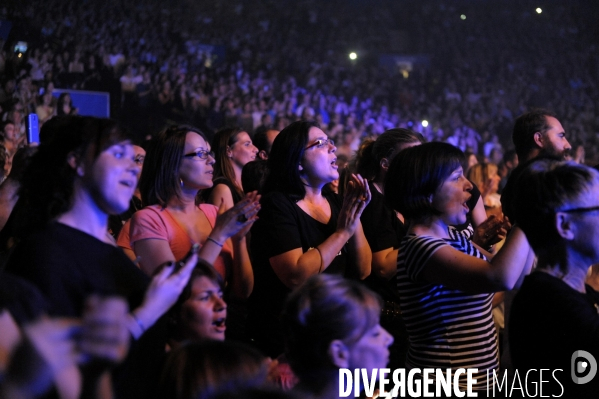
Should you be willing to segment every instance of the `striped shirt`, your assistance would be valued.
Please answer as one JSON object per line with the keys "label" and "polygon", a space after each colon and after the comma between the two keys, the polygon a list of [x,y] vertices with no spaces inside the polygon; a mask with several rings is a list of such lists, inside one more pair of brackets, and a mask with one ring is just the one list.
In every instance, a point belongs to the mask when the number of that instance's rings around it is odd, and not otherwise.
{"label": "striped shirt", "polygon": [[[493,294],[470,294],[441,285],[432,284],[423,280],[421,276],[423,265],[438,249],[448,245],[466,254],[483,259],[486,259],[463,234],[454,230],[450,233],[451,239],[441,239],[425,236],[408,235],[401,241],[398,259],[396,281],[401,300],[402,315],[406,325],[409,337],[409,348],[406,363],[407,368],[450,368],[454,370],[461,368],[477,368],[479,372],[473,376],[478,380],[473,389],[485,390],[487,370],[498,369],[498,359],[497,336],[492,315],[492,304]],[[459,383],[461,390],[466,388],[466,376]]]}

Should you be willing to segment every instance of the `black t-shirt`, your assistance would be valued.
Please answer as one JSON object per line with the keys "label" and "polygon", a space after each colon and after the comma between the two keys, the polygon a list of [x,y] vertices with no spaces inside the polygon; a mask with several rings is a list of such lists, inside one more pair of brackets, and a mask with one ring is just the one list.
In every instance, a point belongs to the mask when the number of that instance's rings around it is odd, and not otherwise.
{"label": "black t-shirt", "polygon": [[[599,376],[584,385],[573,384],[571,377],[571,357],[576,350],[585,350],[599,360],[599,294],[587,285],[585,294],[578,292],[559,279],[541,271],[537,271],[525,277],[522,287],[516,295],[511,308],[509,338],[512,359],[521,376],[529,369],[563,369],[554,374],[563,386],[564,394],[560,397],[569,398],[596,398],[599,391]],[[555,381],[550,372],[546,372],[543,379],[550,382],[543,385],[543,395],[559,395],[562,389]]]}
{"label": "black t-shirt", "polygon": [[4,272],[0,274],[0,310],[7,309],[10,313],[16,322],[20,325],[34,320],[41,315],[46,313],[47,301],[41,294],[38,289],[29,282],[10,273]]}
{"label": "black t-shirt", "polygon": [[117,295],[127,299],[131,310],[140,305],[146,288],[150,279],[126,257],[120,248],[109,245],[81,231],[54,221],[42,230],[31,235],[18,244],[7,262],[6,271],[27,280],[39,289],[48,302],[47,310],[50,315],[61,316],[78,317],[82,315],[85,300],[90,294]]}
{"label": "black t-shirt", "polygon": [[398,219],[393,209],[386,205],[384,197],[376,188],[372,182],[369,183],[371,194],[371,200],[364,210],[360,220],[367,240],[373,253],[389,248],[397,249],[401,240],[407,232],[407,230],[403,223]]}
{"label": "black t-shirt", "polygon": [[212,187],[201,191],[200,194],[203,202],[207,203],[213,189],[219,184],[223,184],[227,186],[230,190],[232,195],[233,203],[236,204],[243,198],[237,190],[234,184],[228,179],[223,176],[214,179]]}
{"label": "black t-shirt", "polygon": [[[248,326],[250,334],[260,349],[268,356],[275,357],[283,352],[283,337],[279,321],[286,297],[291,291],[276,275],[269,262],[269,258],[300,247],[304,253],[320,244],[336,231],[340,207],[338,195],[324,195],[331,207],[331,218],[327,224],[320,223],[307,214],[287,195],[273,191],[262,198],[258,221],[256,221],[251,230],[252,238],[250,243],[254,273],[254,288],[249,300]],[[344,247],[324,272],[346,275],[347,252]]]}
{"label": "black t-shirt", "polygon": [[[372,197],[370,202],[363,211],[361,218],[361,222],[365,236],[373,253],[381,251],[389,248],[398,249],[402,238],[406,235],[407,231],[406,227],[397,217],[394,211],[385,202],[384,195],[379,192],[371,181],[369,185]],[[363,282],[368,287],[379,294],[385,301],[391,301],[399,303],[399,297],[392,283],[372,273]]]}
{"label": "black t-shirt", "polygon": [[518,178],[524,169],[525,164],[523,163],[514,169],[510,175],[503,189],[501,196],[502,211],[504,215],[508,217],[511,223],[514,224],[517,222],[516,220],[513,201],[514,201],[513,197],[515,196],[514,189],[515,184]]}

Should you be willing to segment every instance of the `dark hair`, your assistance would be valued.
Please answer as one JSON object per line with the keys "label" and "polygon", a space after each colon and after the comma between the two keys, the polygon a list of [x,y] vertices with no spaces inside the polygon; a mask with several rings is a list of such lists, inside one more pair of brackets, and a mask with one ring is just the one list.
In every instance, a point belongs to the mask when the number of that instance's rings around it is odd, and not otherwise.
{"label": "dark hair", "polygon": [[407,218],[421,218],[439,213],[433,206],[429,199],[450,175],[454,171],[461,167],[464,157],[461,150],[449,144],[440,142],[432,142],[405,149],[398,154],[392,162],[388,171],[385,181],[385,199],[390,206]]}
{"label": "dark hair", "polygon": [[305,148],[308,144],[309,132],[311,128],[319,126],[314,122],[301,120],[292,123],[286,127],[279,133],[275,139],[268,159],[269,175],[265,182],[263,190],[265,194],[274,191],[279,191],[288,195],[295,199],[299,200],[305,196],[305,188],[300,176],[299,166],[304,154]]}
{"label": "dark hair", "polygon": [[243,197],[243,190],[237,186],[235,175],[231,162],[227,155],[227,150],[237,142],[237,138],[240,133],[245,132],[242,128],[238,127],[220,129],[212,139],[211,147],[215,154],[216,162],[214,166],[214,171],[213,178],[224,177],[232,183],[240,197]]}
{"label": "dark hair", "polygon": [[167,313],[168,327],[168,336],[176,340],[180,340],[181,328],[181,314],[183,305],[187,300],[191,298],[193,284],[194,280],[201,277],[205,277],[220,287],[223,292],[225,288],[224,281],[220,274],[216,271],[212,265],[203,259],[199,259],[191,274],[188,282],[178,298],[175,304],[171,307]]}
{"label": "dark hair", "polygon": [[270,152],[270,148],[268,148],[267,131],[270,129],[262,128],[258,128],[255,132],[252,139],[253,143],[258,149],[258,151],[264,151],[268,153]]}
{"label": "dark hair", "polygon": [[547,116],[556,117],[553,113],[547,110],[541,109],[532,109],[534,110],[521,115],[516,119],[512,135],[512,139],[515,146],[515,150],[520,160],[523,161],[527,159],[529,152],[533,149],[538,147],[534,140],[534,134],[538,132],[544,134],[549,128],[547,120]]}
{"label": "dark hair", "polygon": [[380,171],[380,162],[383,158],[387,158],[392,161],[391,157],[395,153],[396,146],[418,142],[423,144],[425,140],[421,134],[408,129],[400,128],[394,128],[386,131],[372,141],[365,141],[365,143],[360,149],[356,155],[356,164],[355,171],[368,180],[374,180]]}
{"label": "dark hair", "polygon": [[0,136],[3,138],[5,138],[4,133],[4,129],[5,129],[7,125],[11,124],[14,125],[14,123],[12,120],[8,119],[5,121],[0,123]]}
{"label": "dark hair", "polygon": [[164,207],[171,198],[180,196],[179,168],[183,158],[186,136],[188,132],[192,132],[196,133],[206,140],[205,135],[198,129],[194,127],[185,125],[172,126],[163,130],[149,142],[139,183],[140,192],[143,205],[146,206],[158,204]]}
{"label": "dark hair", "polygon": [[64,92],[59,95],[59,97],[57,101],[57,114],[58,116],[62,116],[66,115],[63,110],[63,106],[65,103],[65,99],[68,95],[69,96],[71,100],[70,104],[71,108],[74,108],[71,95],[67,92]]}
{"label": "dark hair", "polygon": [[30,147],[26,146],[18,149],[13,157],[12,166],[8,177],[15,181],[20,181],[26,169],[29,165],[32,157],[37,151],[37,147]]}
{"label": "dark hair", "polygon": [[232,341],[204,341],[185,343],[170,353],[162,373],[159,397],[174,399],[208,399],[219,393],[236,391],[240,389],[260,386],[264,383],[267,373],[267,364],[264,357],[255,349],[246,345]]}
{"label": "dark hair", "polygon": [[514,160],[517,155],[516,151],[512,149],[505,151],[502,159],[504,164],[506,164],[509,162],[513,162]]}
{"label": "dark hair", "polygon": [[257,191],[261,193],[266,179],[268,175],[268,161],[264,160],[256,160],[247,163],[243,168],[242,171],[241,179],[245,194],[253,191]]}
{"label": "dark hair", "polygon": [[293,370],[304,383],[310,383],[323,377],[329,378],[328,371],[337,371],[328,354],[329,344],[335,340],[340,340],[351,346],[356,343],[371,329],[378,324],[381,308],[381,300],[379,296],[361,284],[336,275],[318,274],[311,277],[288,296],[282,317],[286,340],[286,354]]}
{"label": "dark hair", "polygon": [[513,203],[518,205],[513,207],[516,219],[526,235],[531,246],[537,255],[549,255],[559,251],[561,240],[555,227],[554,215],[556,211],[571,208],[570,204],[589,192],[592,184],[599,184],[599,172],[589,167],[572,162],[567,162],[546,158],[532,160],[524,166],[515,183]]}
{"label": "dark hair", "polygon": [[71,154],[83,161],[93,163],[102,151],[115,144],[129,139],[113,120],[84,116],[63,116],[53,118],[43,125],[40,136],[44,138],[38,147],[38,151],[31,158],[29,167],[24,171],[20,193],[20,200],[22,204],[22,220],[18,223],[19,231],[26,233],[30,232],[32,228],[39,227],[58,216],[68,211],[72,206],[74,183],[76,176],[76,169],[69,165],[68,159]]}

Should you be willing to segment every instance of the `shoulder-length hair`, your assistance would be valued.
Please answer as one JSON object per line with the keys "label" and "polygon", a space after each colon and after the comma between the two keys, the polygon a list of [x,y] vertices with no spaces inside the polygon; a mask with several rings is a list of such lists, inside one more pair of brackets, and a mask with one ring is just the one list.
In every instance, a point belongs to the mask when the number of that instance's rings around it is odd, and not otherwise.
{"label": "shoulder-length hair", "polygon": [[187,132],[192,132],[196,133],[206,140],[205,135],[198,129],[194,127],[185,125],[172,126],[163,130],[154,138],[149,143],[139,184],[142,202],[144,206],[155,205],[159,205],[165,207],[170,199],[181,195],[180,187],[179,174],[180,165],[184,155],[184,149]]}
{"label": "shoulder-length hair", "polygon": [[36,153],[31,158],[30,163],[23,173],[22,183],[20,191],[21,210],[20,215],[14,215],[19,218],[18,229],[14,232],[17,236],[28,233],[32,228],[40,227],[69,210],[73,204],[74,183],[77,176],[76,169],[69,164],[69,157],[75,156],[78,162],[92,164],[100,154],[110,146],[130,139],[114,120],[83,116],[60,116],[53,118],[44,124],[40,133],[41,142]]}
{"label": "shoulder-length hair", "polygon": [[405,217],[409,219],[426,217],[438,214],[437,210],[432,206],[431,197],[449,176],[457,169],[461,167],[464,157],[461,150],[449,144],[440,142],[431,142],[400,151],[391,164],[385,179],[385,198],[388,204],[395,210],[399,212]]}
{"label": "shoulder-length hair", "polygon": [[319,375],[324,374],[335,369],[328,354],[329,343],[339,339],[349,346],[356,344],[367,332],[379,323],[381,307],[381,300],[379,296],[361,284],[336,275],[318,274],[311,277],[302,285],[289,295],[282,315],[286,339],[286,354],[294,372],[306,382],[307,377],[318,379]]}
{"label": "shoulder-length hair", "polygon": [[212,149],[216,155],[213,178],[224,177],[230,181],[234,186],[240,197],[243,197],[243,190],[237,186],[235,173],[227,154],[228,149],[238,141],[238,135],[246,131],[238,127],[223,128],[214,135],[211,145]]}
{"label": "shoulder-length hair", "polygon": [[309,132],[312,127],[319,127],[315,122],[301,120],[291,123],[280,132],[275,139],[268,160],[268,164],[270,173],[264,185],[264,194],[274,191],[279,191],[297,200],[302,199],[306,193],[304,184],[300,177],[299,166],[304,154],[306,146],[308,145]]}

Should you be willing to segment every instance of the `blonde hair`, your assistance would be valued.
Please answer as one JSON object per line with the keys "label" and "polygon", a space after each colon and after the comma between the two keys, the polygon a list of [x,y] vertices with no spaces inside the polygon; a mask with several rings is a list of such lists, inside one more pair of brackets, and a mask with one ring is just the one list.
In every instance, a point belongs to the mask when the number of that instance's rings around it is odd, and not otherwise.
{"label": "blonde hair", "polygon": [[480,163],[472,166],[469,170],[467,174],[467,178],[478,187],[481,192],[484,192],[486,188],[486,184],[493,175],[497,174],[498,168],[496,164],[492,163]]}

